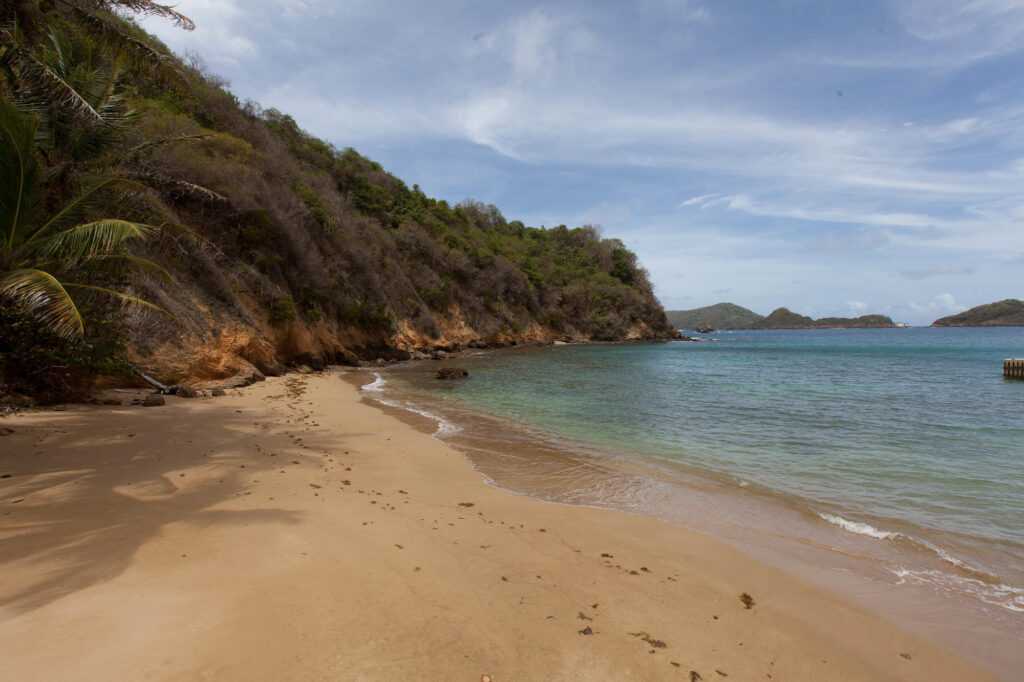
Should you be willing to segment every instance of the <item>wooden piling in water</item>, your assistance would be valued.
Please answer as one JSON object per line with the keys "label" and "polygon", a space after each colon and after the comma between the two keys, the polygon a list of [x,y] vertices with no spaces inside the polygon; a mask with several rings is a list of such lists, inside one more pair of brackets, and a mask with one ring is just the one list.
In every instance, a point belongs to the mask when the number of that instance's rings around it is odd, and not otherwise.
{"label": "wooden piling in water", "polygon": [[1024,379],[1024,359],[1005,359],[1004,362],[1003,369],[1004,377],[1011,378]]}

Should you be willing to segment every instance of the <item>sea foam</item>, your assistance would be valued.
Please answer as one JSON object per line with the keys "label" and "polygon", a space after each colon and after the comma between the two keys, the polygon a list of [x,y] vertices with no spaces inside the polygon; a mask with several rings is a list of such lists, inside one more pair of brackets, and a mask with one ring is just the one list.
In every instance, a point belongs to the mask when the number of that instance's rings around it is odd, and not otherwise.
{"label": "sea foam", "polygon": [[378,373],[374,373],[375,380],[362,386],[361,390],[368,394],[374,400],[385,405],[405,410],[422,416],[437,422],[438,426],[432,435],[437,438],[450,435],[460,431],[461,427],[435,413],[415,407],[406,402],[385,398],[383,394],[387,381]]}
{"label": "sea foam", "polygon": [[850,532],[871,537],[878,539],[891,540],[895,539],[901,535],[897,532],[881,530],[865,523],[851,521],[842,517],[825,513],[819,513],[818,516],[828,522]]}
{"label": "sea foam", "polygon": [[893,571],[900,580],[897,584],[913,583],[936,586],[953,592],[966,593],[986,603],[1014,612],[1024,613],[1024,589],[1000,583],[992,583],[973,578],[955,575],[942,571],[932,569],[926,570],[914,570],[901,568]]}

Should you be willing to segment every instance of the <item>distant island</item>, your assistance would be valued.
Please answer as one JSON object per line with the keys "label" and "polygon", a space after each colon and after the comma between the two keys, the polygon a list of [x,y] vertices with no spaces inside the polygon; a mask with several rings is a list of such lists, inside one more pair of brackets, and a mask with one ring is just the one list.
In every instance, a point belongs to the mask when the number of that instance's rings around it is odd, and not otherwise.
{"label": "distant island", "polygon": [[724,302],[709,306],[692,310],[676,311],[666,311],[669,320],[676,328],[683,329],[705,328],[739,330],[756,329],[818,329],[841,328],[889,328],[899,326],[890,317],[881,315],[867,315],[854,318],[829,317],[816,320],[793,312],[784,307],[777,308],[766,317],[732,303]]}
{"label": "distant island", "polygon": [[678,329],[696,329],[700,327],[711,327],[717,329],[750,329],[764,321],[764,316],[732,303],[719,303],[714,305],[691,310],[673,311],[666,311],[666,315],[673,326]]}
{"label": "distant island", "polygon": [[1006,299],[998,302],[977,306],[961,313],[941,318],[933,322],[931,326],[936,327],[974,327],[997,326],[1024,326],[1024,301],[1016,299]]}

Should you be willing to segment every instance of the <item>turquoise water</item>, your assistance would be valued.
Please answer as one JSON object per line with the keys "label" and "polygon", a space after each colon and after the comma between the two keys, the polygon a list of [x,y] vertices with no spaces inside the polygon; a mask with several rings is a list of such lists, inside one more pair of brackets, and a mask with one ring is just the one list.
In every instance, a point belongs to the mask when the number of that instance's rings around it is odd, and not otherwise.
{"label": "turquoise water", "polygon": [[[722,332],[699,343],[569,346],[482,353],[445,362],[469,369],[469,380],[443,383],[432,378],[440,363],[415,364],[384,372],[373,388],[393,402],[441,419],[439,435],[464,450],[479,469],[503,487],[553,500],[625,508],[707,530],[770,548],[788,538],[794,547],[824,547],[821,562],[833,562],[838,570],[890,576],[893,585],[909,581],[967,595],[1011,613],[1024,613],[1024,382],[1002,379],[1002,359],[1024,356],[1024,328],[968,329],[909,329]],[[860,569],[840,561],[836,556],[863,558]]]}

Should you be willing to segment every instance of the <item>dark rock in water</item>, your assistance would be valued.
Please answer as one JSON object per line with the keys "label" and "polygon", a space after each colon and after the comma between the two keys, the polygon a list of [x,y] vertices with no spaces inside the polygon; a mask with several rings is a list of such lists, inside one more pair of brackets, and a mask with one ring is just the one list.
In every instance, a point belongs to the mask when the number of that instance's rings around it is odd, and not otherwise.
{"label": "dark rock in water", "polygon": [[221,388],[213,388],[211,391],[211,396],[218,397],[226,395],[225,389]]}
{"label": "dark rock in water", "polygon": [[198,392],[193,388],[187,385],[188,384],[183,384],[176,389],[176,395],[182,398],[195,398],[198,396]]}
{"label": "dark rock in water", "polygon": [[373,364],[378,367],[382,367],[387,366],[387,361],[382,358],[383,357],[377,357]]}
{"label": "dark rock in water", "polygon": [[161,406],[165,405],[165,398],[161,395],[148,395],[140,404],[145,407],[157,406]]}
{"label": "dark rock in water", "polygon": [[436,378],[442,380],[454,380],[468,377],[468,373],[466,369],[451,367],[446,367],[438,370],[436,374]]}

